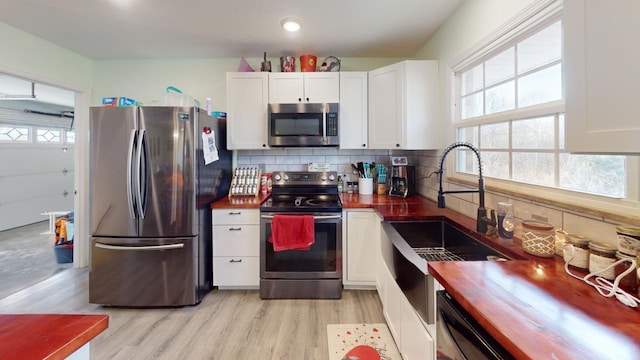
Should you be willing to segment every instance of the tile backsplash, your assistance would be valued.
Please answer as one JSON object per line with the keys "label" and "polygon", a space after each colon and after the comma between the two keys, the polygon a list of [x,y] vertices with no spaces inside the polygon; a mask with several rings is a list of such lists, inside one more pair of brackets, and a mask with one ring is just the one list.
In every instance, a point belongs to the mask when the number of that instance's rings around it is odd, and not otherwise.
{"label": "tile backsplash", "polygon": [[268,173],[276,171],[306,171],[309,163],[330,163],[330,171],[335,171],[339,174],[347,174],[347,181],[356,181],[358,176],[352,173],[351,164],[355,164],[358,162],[374,162],[390,166],[391,155],[400,156],[407,156],[397,151],[381,150],[370,150],[366,149],[358,150],[350,150],[334,148],[284,148],[280,149],[260,150],[249,151],[249,150],[238,151],[237,158],[237,165],[241,167],[244,165],[262,166],[264,172]]}
{"label": "tile backsplash", "polygon": [[[351,170],[351,163],[376,161],[390,167],[391,156],[407,156],[409,165],[416,166],[416,184],[417,192],[425,197],[435,201],[437,197],[439,182],[437,171],[442,150],[403,151],[393,150],[349,150],[334,148],[282,148],[284,149],[252,150],[237,151],[237,165],[261,165],[265,172],[282,171],[298,171],[307,170],[307,164],[313,162],[330,163],[330,171],[336,171],[340,174],[347,174],[347,181],[354,181],[358,178]],[[534,216],[545,218],[551,224],[568,232],[586,236],[595,241],[605,242],[617,246],[615,227],[620,224],[637,226],[640,224],[626,224],[601,216],[587,215],[558,206],[553,206],[527,199],[510,196],[493,191],[485,191],[485,206],[489,209],[494,209],[498,201],[508,201],[514,204],[514,215],[520,219],[530,219]],[[466,194],[446,194],[446,206],[475,219],[479,200],[477,192]],[[447,189],[464,188],[463,186],[446,182],[442,185]],[[521,226],[516,227],[516,236],[520,238]]]}

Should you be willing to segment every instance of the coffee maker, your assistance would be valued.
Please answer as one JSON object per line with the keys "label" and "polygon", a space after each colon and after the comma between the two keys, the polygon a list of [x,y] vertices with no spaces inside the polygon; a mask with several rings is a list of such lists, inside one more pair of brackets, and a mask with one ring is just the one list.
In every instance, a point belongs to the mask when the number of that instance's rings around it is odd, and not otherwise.
{"label": "coffee maker", "polygon": [[389,196],[405,197],[412,196],[415,192],[415,166],[401,165],[403,166],[392,166],[391,171]]}

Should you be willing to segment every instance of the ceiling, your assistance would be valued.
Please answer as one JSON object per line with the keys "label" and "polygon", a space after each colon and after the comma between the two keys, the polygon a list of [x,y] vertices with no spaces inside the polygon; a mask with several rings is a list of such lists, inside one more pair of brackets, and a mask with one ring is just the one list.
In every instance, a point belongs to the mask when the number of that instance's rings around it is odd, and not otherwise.
{"label": "ceiling", "polygon": [[[317,54],[320,58],[331,55],[339,57],[412,57],[464,0],[327,0],[321,1],[299,0],[87,0],[3,0],[0,13],[0,21],[92,59],[211,58],[262,57],[265,50],[269,58],[278,58],[283,55]],[[302,20],[302,29],[297,33],[285,33],[280,25],[281,19],[292,15]]]}

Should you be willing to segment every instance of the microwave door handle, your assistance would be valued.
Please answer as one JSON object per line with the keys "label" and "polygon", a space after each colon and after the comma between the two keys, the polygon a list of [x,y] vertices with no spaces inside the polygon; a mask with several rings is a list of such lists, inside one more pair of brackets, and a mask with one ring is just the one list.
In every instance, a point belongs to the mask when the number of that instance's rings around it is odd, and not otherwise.
{"label": "microwave door handle", "polygon": [[327,144],[327,104],[323,104],[322,108],[323,120],[323,142]]}

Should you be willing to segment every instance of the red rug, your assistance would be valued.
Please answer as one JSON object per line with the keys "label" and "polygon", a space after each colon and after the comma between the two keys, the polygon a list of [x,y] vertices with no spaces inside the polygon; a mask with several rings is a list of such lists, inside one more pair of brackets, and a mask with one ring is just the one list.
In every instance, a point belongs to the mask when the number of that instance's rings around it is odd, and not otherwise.
{"label": "red rug", "polygon": [[331,324],[327,325],[328,344],[329,352],[329,360],[357,359],[362,360],[402,360],[392,336],[386,324]]}

